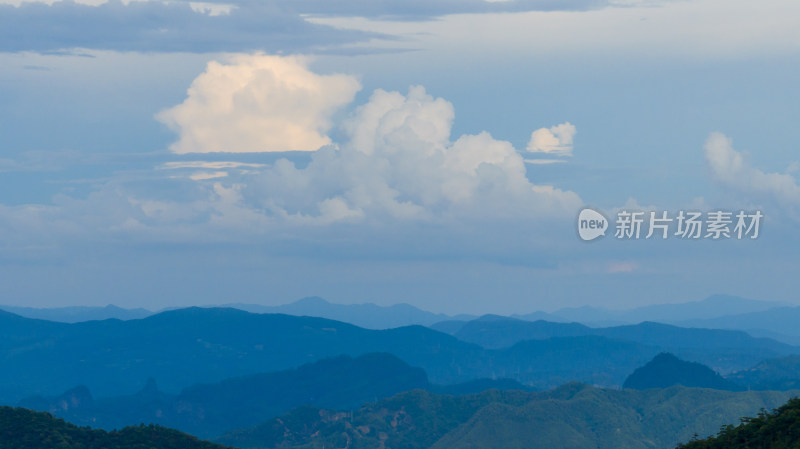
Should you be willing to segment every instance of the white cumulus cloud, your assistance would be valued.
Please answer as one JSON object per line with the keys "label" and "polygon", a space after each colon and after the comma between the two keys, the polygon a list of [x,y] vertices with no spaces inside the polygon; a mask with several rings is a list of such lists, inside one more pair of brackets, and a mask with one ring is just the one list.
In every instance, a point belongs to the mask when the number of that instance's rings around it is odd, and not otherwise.
{"label": "white cumulus cloud", "polygon": [[311,162],[302,169],[287,160],[281,160],[249,182],[249,197],[269,214],[293,220],[322,222],[392,219],[433,221],[466,216],[490,220],[517,217],[549,216],[573,213],[581,203],[576,193],[533,184],[527,179],[524,160],[510,143],[495,139],[487,132],[461,136],[454,140],[450,136],[454,115],[453,105],[444,99],[431,97],[421,86],[411,87],[407,95],[377,90],[344,126],[349,140],[338,147],[326,147],[313,154]]}
{"label": "white cumulus cloud", "polygon": [[311,72],[307,67],[308,59],[298,56],[285,57],[257,54],[232,56],[228,64],[211,61],[204,72],[194,80],[183,103],[157,114],[157,118],[179,134],[179,140],[169,147],[175,153],[295,151],[313,151],[332,142],[327,134],[332,125],[330,119],[334,111],[351,102],[360,85],[354,77],[346,75],[321,75]]}
{"label": "white cumulus cloud", "polygon": [[[71,239],[109,239],[175,242],[233,242],[266,243],[277,254],[323,254],[362,257],[397,255],[416,257],[484,257],[509,263],[530,263],[545,256],[531,256],[533,248],[551,244],[551,239],[531,238],[538,233],[559,232],[574,238],[568,225],[583,202],[576,193],[529,179],[522,151],[484,131],[452,136],[455,113],[452,103],[429,94],[422,86],[413,86],[405,93],[377,90],[339,124],[341,138],[307,154],[257,155],[232,153],[217,161],[214,154],[159,162],[152,168],[122,172],[104,181],[85,196],[60,194],[49,207],[0,207],[0,246],[35,241],[28,231],[55,236],[68,234]],[[309,72],[298,58],[265,59],[259,55],[253,58],[241,57],[229,65],[213,64],[193,83],[188,100],[168,112],[172,118],[182,120],[196,112],[201,119],[184,122],[177,151],[215,151],[241,123],[278,120],[276,111],[237,98],[231,79],[240,79],[240,90],[250,98],[261,83],[272,100],[295,108],[287,117],[299,120],[322,110],[319,104],[340,105],[358,86],[351,77],[338,78],[349,91],[336,102],[330,102],[327,81],[321,82],[327,88],[308,89],[309,83],[299,83],[299,93],[289,88],[272,88],[280,83],[263,81],[271,75],[241,74],[261,65],[291,69],[312,80],[329,79]],[[256,126],[243,131],[250,142],[265,142],[283,136],[282,130]],[[307,125],[305,134],[322,136],[320,129]],[[221,95],[212,85],[215,79],[222,79]],[[211,105],[223,106],[221,111],[211,111]],[[233,145],[238,150],[256,148]],[[237,125],[225,130],[226,123]]]}
{"label": "white cumulus cloud", "polygon": [[554,156],[571,156],[573,147],[573,138],[577,131],[575,126],[568,122],[567,122],[548,128],[541,128],[532,132],[529,142],[527,146],[527,151],[535,153],[544,153]]}

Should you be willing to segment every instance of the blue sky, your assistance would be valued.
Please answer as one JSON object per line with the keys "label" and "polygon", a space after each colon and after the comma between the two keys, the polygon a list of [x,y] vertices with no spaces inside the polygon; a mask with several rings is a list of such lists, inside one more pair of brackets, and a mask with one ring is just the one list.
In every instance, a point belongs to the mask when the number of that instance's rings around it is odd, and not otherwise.
{"label": "blue sky", "polygon": [[[697,300],[718,292],[797,304],[800,142],[795,126],[800,115],[800,5],[791,1],[471,1],[379,2],[348,1],[134,2],[4,1],[0,6],[0,247],[0,280],[4,304],[38,306],[113,304],[153,308],[234,302],[278,304],[314,294],[338,302],[409,303],[438,312],[511,313],[585,305],[623,308],[655,303]],[[577,238],[576,217],[584,206],[594,207],[613,219],[620,209],[648,211],[762,211],[765,216],[758,240],[621,240],[609,235],[590,244]]]}

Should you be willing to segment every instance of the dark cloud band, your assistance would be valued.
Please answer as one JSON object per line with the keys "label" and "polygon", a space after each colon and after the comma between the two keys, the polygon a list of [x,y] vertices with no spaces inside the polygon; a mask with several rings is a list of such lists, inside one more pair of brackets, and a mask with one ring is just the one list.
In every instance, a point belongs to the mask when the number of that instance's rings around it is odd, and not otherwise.
{"label": "dark cloud band", "polygon": [[388,35],[336,28],[307,21],[306,16],[340,17],[351,16],[398,20],[428,20],[448,14],[597,9],[608,5],[607,0],[516,0],[497,2],[481,0],[392,0],[378,1],[344,0],[270,0],[225,2],[233,7],[228,14],[215,15],[193,9],[189,2],[134,1],[126,4],[114,0],[96,7],[61,0],[50,5],[37,2],[23,2],[21,6],[0,5],[0,52],[34,51],[43,53],[75,48],[124,51],[165,52],[245,52],[249,51],[284,52],[331,52],[353,43],[363,43],[373,39],[393,39]]}

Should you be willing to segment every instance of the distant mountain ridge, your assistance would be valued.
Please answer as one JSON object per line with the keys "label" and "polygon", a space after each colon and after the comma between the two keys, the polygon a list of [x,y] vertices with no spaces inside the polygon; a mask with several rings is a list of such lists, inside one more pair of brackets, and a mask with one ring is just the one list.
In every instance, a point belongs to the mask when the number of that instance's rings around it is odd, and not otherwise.
{"label": "distant mountain ridge", "polygon": [[[290,368],[325,358],[341,355],[357,356],[371,352],[387,352],[414,366],[423,368],[434,383],[453,384],[481,378],[511,378],[540,389],[576,379],[602,385],[618,385],[630,371],[658,353],[660,348],[597,337],[533,342],[502,350],[489,350],[421,326],[413,326],[381,331],[364,329],[345,323],[319,318],[271,314],[252,314],[234,309],[191,308],[160,313],[144,319],[127,321],[109,320],[68,324],[22,318],[5,312],[0,313],[0,358],[9,361],[0,372],[0,401],[16,401],[30,395],[55,395],[81,383],[100,396],[133,394],[146,378],[154,377],[165,390],[175,392],[187,385],[220,381],[227,378]],[[609,365],[607,360],[616,360],[617,364]]]}
{"label": "distant mountain ridge", "polygon": [[800,322],[800,306],[790,307],[784,306],[765,310],[737,314],[731,313],[717,317],[705,319],[687,319],[676,321],[676,324],[688,327],[700,327],[726,329],[761,330],[780,335],[800,337],[800,326],[796,325]]}
{"label": "distant mountain ridge", "polygon": [[[789,306],[783,302],[754,300],[731,295],[717,294],[698,301],[650,305],[627,309],[617,310],[588,306],[573,308],[563,308],[550,313],[550,315],[569,322],[577,322],[593,326],[597,325],[606,326],[624,324],[634,324],[646,321],[652,321],[673,324],[695,320],[710,320],[726,316],[761,312]],[[521,319],[543,319],[533,315],[523,315],[512,315]]]}
{"label": "distant mountain ridge", "polygon": [[[800,353],[800,349],[765,339],[755,339],[742,332],[687,329],[651,323],[607,329],[591,329],[592,335],[565,336],[521,341],[508,348],[489,349],[422,326],[410,326],[387,330],[371,330],[332,320],[276,314],[254,314],[234,309],[210,308],[190,308],[160,313],[140,320],[105,320],[70,324],[28,319],[0,311],[0,358],[7,362],[0,371],[0,402],[11,403],[30,395],[56,395],[76,385],[85,385],[97,396],[115,396],[134,393],[147,378],[153,377],[165,391],[175,393],[190,384],[216,382],[229,378],[263,372],[284,370],[326,358],[342,355],[357,356],[372,352],[391,353],[410,365],[423,368],[434,383],[453,384],[481,378],[511,378],[535,388],[550,388],[571,380],[606,386],[620,386],[629,373],[663,351],[674,352],[685,359],[701,362],[723,372],[746,369],[767,358]],[[486,323],[504,325],[508,318]]]}
{"label": "distant mountain ridge", "polygon": [[235,303],[224,304],[220,307],[230,307],[253,313],[278,313],[296,316],[310,316],[324,318],[348,323],[368,329],[382,330],[412,325],[419,325],[428,326],[444,320],[467,320],[476,318],[476,316],[463,314],[454,316],[429,312],[408,304],[402,303],[389,306],[382,306],[371,303],[355,304],[338,304],[327,301],[319,297],[306,297],[291,303],[275,306]]}
{"label": "distant mountain ridge", "polygon": [[110,304],[103,307],[82,306],[66,307],[40,308],[0,305],[0,309],[27,318],[46,320],[50,321],[68,323],[73,323],[96,320],[116,319],[123,320],[140,319],[154,314],[154,312],[142,308],[130,309],[126,309]]}
{"label": "distant mountain ridge", "polygon": [[[477,317],[473,315],[460,314],[453,316],[429,312],[405,303],[383,306],[371,303],[355,304],[339,304],[330,302],[318,297],[306,297],[290,303],[273,306],[241,303],[230,303],[217,306],[206,306],[206,308],[233,308],[253,313],[284,314],[296,316],[307,316],[325,318],[345,322],[369,329],[381,330],[413,325],[430,325],[443,320],[457,319],[469,320]],[[143,308],[127,309],[111,304],[103,307],[85,306],[42,308],[0,305],[0,309],[23,317],[57,322],[72,323],[97,320],[114,319],[124,320],[139,319],[170,310],[176,310],[180,308],[171,308],[155,312]]]}
{"label": "distant mountain ridge", "polygon": [[[626,310],[614,310],[589,306],[573,308],[563,308],[549,313],[540,311],[524,314],[515,314],[510,317],[528,321],[545,321],[557,323],[577,322],[593,327],[606,327],[651,321],[688,327],[741,330],[750,332],[754,335],[772,338],[791,344],[800,344],[800,329],[793,325],[800,320],[800,306],[792,306],[781,302],[752,300],[730,295],[713,295],[703,300],[683,303],[650,305]],[[296,316],[312,316],[350,323],[364,328],[380,330],[412,325],[424,325],[450,333],[459,326],[478,317],[474,315],[461,314],[452,316],[426,311],[406,303],[384,306],[371,303],[355,304],[337,304],[318,297],[306,297],[290,303],[272,306],[256,304],[232,303],[206,307],[228,307],[255,313],[278,313]],[[75,307],[39,308],[0,305],[0,310],[5,310],[24,317],[70,323],[113,318],[123,320],[138,319],[172,309],[167,309],[156,312],[144,309],[126,309],[111,305],[100,307],[79,306]]]}
{"label": "distant mountain ridge", "polygon": [[555,323],[543,321],[533,322],[493,315],[488,315],[468,322],[450,321],[437,324],[432,328],[448,331],[458,339],[492,349],[509,348],[519,342],[552,338],[570,338],[597,336],[613,340],[633,342],[674,352],[684,358],[702,362],[726,373],[737,370],[736,366],[751,366],[767,358],[797,353],[800,348],[764,338],[755,338],[742,331],[687,328],[652,322],[601,328],[594,328],[578,323]]}

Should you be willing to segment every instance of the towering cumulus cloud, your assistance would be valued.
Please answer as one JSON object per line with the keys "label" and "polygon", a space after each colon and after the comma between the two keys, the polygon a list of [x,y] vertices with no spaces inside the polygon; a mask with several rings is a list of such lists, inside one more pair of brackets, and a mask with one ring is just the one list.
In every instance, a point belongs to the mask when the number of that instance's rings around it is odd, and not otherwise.
{"label": "towering cumulus cloud", "polygon": [[273,216],[311,223],[391,219],[433,221],[467,217],[492,220],[516,217],[532,218],[573,213],[580,203],[577,195],[547,186],[536,186],[527,179],[524,161],[510,143],[494,139],[488,132],[461,136],[453,140],[450,135],[454,112],[452,104],[440,98],[434,98],[418,85],[405,94],[375,90],[368,103],[358,108],[353,116],[343,125],[349,140],[340,146],[328,146],[313,154],[311,162],[305,168],[298,168],[287,160],[281,160],[248,183],[248,197],[255,200],[258,208]]}
{"label": "towering cumulus cloud", "polygon": [[326,133],[331,128],[330,115],[339,108],[351,102],[360,85],[353,77],[345,75],[318,75],[308,70],[306,58],[294,56],[283,57],[257,54],[232,56],[229,65],[210,61],[205,72],[194,80],[183,103],[158,114],[157,118],[179,134],[180,139],[169,148],[176,153],[301,151],[313,151],[331,142]]}
{"label": "towering cumulus cloud", "polygon": [[[180,165],[182,170],[205,169],[187,176],[208,194],[208,205],[194,208],[210,215],[212,224],[238,226],[244,221],[261,230],[285,224],[297,229],[296,225],[320,226],[335,223],[363,224],[376,229],[414,223],[486,224],[494,222],[515,222],[527,228],[551,217],[571,217],[582,202],[575,193],[531,182],[527,177],[525,161],[511,143],[493,138],[488,132],[450,136],[455,114],[452,103],[431,95],[421,86],[412,86],[406,94],[377,89],[338,126],[343,140],[333,143],[327,136],[334,111],[350,102],[360,85],[353,77],[342,75],[320,75],[310,72],[303,58],[258,55],[235,55],[227,65],[213,62],[192,84],[185,102],[159,114],[159,119],[172,126],[180,135],[172,150],[179,153],[230,152],[231,159],[241,152],[300,150],[311,151],[310,160],[298,165],[291,158],[281,158],[271,164],[239,164],[232,162],[210,166],[208,161]],[[547,130],[557,136],[558,146],[570,145],[574,127],[568,123]],[[168,163],[171,174],[180,166]]]}

